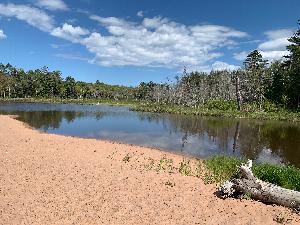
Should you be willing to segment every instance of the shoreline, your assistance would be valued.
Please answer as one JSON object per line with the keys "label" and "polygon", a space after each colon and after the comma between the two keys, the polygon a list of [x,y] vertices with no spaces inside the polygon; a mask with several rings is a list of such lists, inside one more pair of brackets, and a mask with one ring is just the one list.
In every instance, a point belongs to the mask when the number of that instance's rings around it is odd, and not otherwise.
{"label": "shoreline", "polygon": [[[9,117],[22,123],[25,127],[38,132],[42,134],[55,135],[80,139],[87,140],[99,141],[101,142],[119,145],[124,145],[130,148],[131,147],[135,147],[144,148],[159,152],[182,157],[194,160],[203,160],[203,158],[199,158],[199,157],[183,153],[168,149],[157,148],[149,146],[145,146],[136,144],[132,144],[124,142],[119,141],[115,141],[107,139],[101,139],[85,137],[76,136],[60,134],[55,134],[49,133],[45,131],[37,129],[31,126],[25,122],[17,118],[20,116],[16,115],[8,114],[10,115],[4,115]],[[2,115],[1,113],[0,116]]]}
{"label": "shoreline", "polygon": [[91,105],[101,105],[118,106],[122,106],[129,107],[129,110],[139,112],[163,113],[174,114],[186,115],[201,116],[218,118],[239,119],[248,119],[272,121],[280,121],[293,122],[300,123],[300,113],[293,112],[285,110],[281,110],[277,112],[253,111],[240,111],[209,109],[199,107],[199,108],[165,105],[159,105],[155,103],[150,104],[146,102],[134,100],[121,100],[99,99],[98,100],[92,99],[60,99],[56,98],[52,99],[19,98],[15,98],[7,99],[0,98],[0,102],[29,103],[61,104],[68,104]]}
{"label": "shoreline", "polygon": [[[300,222],[300,216],[289,209],[279,206],[268,205],[251,200],[225,199],[218,198],[214,193],[216,189],[216,185],[205,185],[202,179],[195,176],[185,176],[171,169],[168,165],[168,160],[172,160],[174,167],[178,167],[183,160],[184,156],[157,149],[93,139],[89,139],[45,133],[31,128],[24,123],[10,116],[0,115],[0,187],[0,224],[100,224],[263,224],[278,224],[275,218],[282,217],[291,219],[290,224],[296,224]],[[195,166],[196,161],[190,158],[191,164]]]}

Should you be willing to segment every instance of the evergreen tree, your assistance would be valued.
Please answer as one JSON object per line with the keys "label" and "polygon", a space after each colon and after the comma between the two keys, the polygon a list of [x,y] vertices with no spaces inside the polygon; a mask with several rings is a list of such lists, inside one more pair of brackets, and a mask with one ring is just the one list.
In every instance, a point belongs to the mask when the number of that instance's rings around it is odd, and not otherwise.
{"label": "evergreen tree", "polygon": [[[300,106],[300,29],[298,29],[298,30],[294,35],[294,36],[287,40],[292,43],[291,44],[287,46],[287,49],[290,53],[290,55],[286,56],[287,60],[286,64],[288,71],[289,81],[288,86],[288,90],[287,94],[289,99],[290,106],[293,108],[299,108]],[[298,22],[299,26],[300,24],[300,19]]]}
{"label": "evergreen tree", "polygon": [[246,72],[246,79],[245,79],[247,87],[247,91],[245,94],[248,96],[243,96],[243,99],[248,99],[252,101],[256,102],[260,109],[262,108],[262,104],[264,99],[266,85],[267,81],[266,70],[267,61],[263,59],[261,54],[258,50],[254,50],[248,55],[244,63],[245,68]]}

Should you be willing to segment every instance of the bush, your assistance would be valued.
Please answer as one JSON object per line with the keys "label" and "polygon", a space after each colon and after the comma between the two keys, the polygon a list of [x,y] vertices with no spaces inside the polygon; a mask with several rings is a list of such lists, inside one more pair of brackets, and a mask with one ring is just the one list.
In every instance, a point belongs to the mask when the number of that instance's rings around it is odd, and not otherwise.
{"label": "bush", "polygon": [[300,191],[300,170],[297,168],[293,166],[289,166],[264,164],[258,164],[253,166],[253,173],[260,179],[277,185],[285,188],[294,190],[299,191]]}
{"label": "bush", "polygon": [[225,110],[230,110],[232,111],[237,109],[237,106],[235,101],[228,101],[220,99],[213,99],[215,100],[210,100],[205,103],[204,107],[210,110],[222,110],[227,111]]}
{"label": "bush", "polygon": [[275,103],[274,103],[270,101],[266,100],[263,104],[263,110],[266,112],[277,112],[278,110],[278,108]]}

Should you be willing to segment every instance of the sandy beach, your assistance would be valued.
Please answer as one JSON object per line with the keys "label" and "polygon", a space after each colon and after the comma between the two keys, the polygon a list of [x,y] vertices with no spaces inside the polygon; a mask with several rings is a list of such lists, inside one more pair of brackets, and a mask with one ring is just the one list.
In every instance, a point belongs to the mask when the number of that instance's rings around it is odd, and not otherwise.
{"label": "sandy beach", "polygon": [[0,116],[0,224],[10,225],[17,224],[157,224],[262,224],[279,224],[276,219],[284,218],[290,224],[300,224],[300,216],[286,208],[249,200],[228,199],[224,200],[219,198],[214,194],[216,186],[211,184],[205,185],[202,179],[194,176],[184,176],[178,172],[170,173],[146,168],[150,161],[158,162],[163,157],[173,160],[176,166],[182,161],[183,156],[147,148],[103,141],[47,134],[32,129],[21,122],[9,116]]}

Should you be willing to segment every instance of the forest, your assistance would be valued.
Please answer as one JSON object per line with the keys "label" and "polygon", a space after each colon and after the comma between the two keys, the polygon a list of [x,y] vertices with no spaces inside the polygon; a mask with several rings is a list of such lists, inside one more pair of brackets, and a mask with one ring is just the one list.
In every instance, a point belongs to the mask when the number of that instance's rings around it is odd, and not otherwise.
{"label": "forest", "polygon": [[289,40],[290,44],[286,47],[289,53],[282,61],[271,61],[264,60],[260,52],[257,49],[249,53],[240,69],[233,71],[228,70],[205,72],[194,72],[188,73],[186,69],[183,72],[182,76],[177,76],[176,81],[167,83],[142,82],[136,87],[130,87],[115,85],[110,85],[97,81],[94,83],[88,83],[76,80],[72,77],[68,75],[64,80],[60,71],[49,71],[46,66],[40,69],[25,71],[8,64],[0,64],[0,98],[7,99],[20,98],[49,99],[53,98],[68,99],[95,100],[95,102],[102,99],[117,101],[118,100],[129,100],[147,103],[151,105],[180,106],[195,108],[204,106],[208,109],[248,111],[262,111],[271,112],[281,110],[285,110],[299,112],[300,108],[300,28]]}

